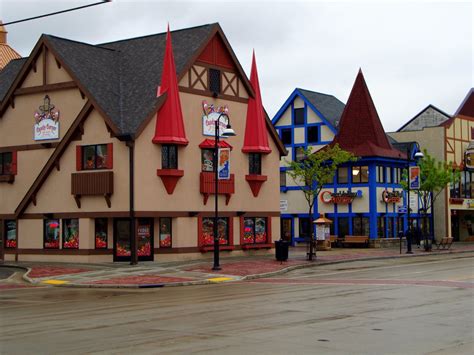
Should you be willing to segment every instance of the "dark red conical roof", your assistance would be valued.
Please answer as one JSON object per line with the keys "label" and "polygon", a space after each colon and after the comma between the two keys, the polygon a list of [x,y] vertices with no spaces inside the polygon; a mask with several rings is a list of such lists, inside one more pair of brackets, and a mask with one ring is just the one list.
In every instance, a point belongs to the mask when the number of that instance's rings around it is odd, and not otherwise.
{"label": "dark red conical roof", "polygon": [[350,152],[359,157],[367,157],[371,156],[406,159],[406,155],[392,147],[387,137],[380,120],[368,89],[363,75],[360,69],[357,76],[345,108],[342,114],[338,133],[331,144],[331,146],[338,144],[343,149]]}
{"label": "dark red conical roof", "polygon": [[156,122],[155,135],[152,142],[156,144],[174,144],[187,145],[188,141],[186,137],[183,118],[179,96],[179,92],[177,80],[175,64],[169,28],[169,25],[166,40],[165,56],[163,64],[161,83],[159,89],[158,96],[166,93],[166,100],[157,113],[157,118]]}
{"label": "dark red conical roof", "polygon": [[264,111],[261,96],[258,76],[255,57],[255,53],[253,53],[250,81],[255,93],[255,98],[249,97],[248,102],[245,133],[242,151],[246,153],[262,153],[266,154],[271,153],[271,149],[268,143],[268,135]]}

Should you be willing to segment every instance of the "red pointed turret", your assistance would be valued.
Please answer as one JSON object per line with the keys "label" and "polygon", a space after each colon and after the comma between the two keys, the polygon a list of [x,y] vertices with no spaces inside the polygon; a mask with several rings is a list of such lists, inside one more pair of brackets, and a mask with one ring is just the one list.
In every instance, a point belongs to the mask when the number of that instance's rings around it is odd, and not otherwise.
{"label": "red pointed turret", "polygon": [[272,152],[268,144],[268,140],[265,116],[261,96],[258,76],[255,57],[255,53],[253,53],[250,81],[255,93],[255,98],[249,98],[248,102],[244,143],[242,150],[245,153],[262,153],[267,154]]}
{"label": "red pointed turret", "polygon": [[161,85],[158,91],[158,96],[165,94],[167,95],[164,103],[159,110],[157,114],[155,133],[152,142],[156,144],[171,144],[186,145],[189,143],[186,137],[183,118],[180,101],[175,64],[171,40],[169,25],[166,40],[166,46],[162,72]]}
{"label": "red pointed turret", "polygon": [[363,75],[360,69],[357,76],[345,108],[342,114],[338,133],[331,144],[331,146],[338,144],[343,149],[352,153],[356,156],[361,157],[375,156],[393,158],[406,159],[406,155],[392,147],[387,137],[380,120],[368,89]]}

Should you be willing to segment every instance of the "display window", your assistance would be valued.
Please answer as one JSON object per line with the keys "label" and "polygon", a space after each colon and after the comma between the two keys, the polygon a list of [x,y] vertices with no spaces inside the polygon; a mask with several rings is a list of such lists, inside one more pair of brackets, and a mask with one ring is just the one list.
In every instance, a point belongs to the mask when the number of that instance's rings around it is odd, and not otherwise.
{"label": "display window", "polygon": [[152,253],[152,223],[150,219],[144,219],[138,219],[137,228],[137,253],[138,257],[151,257]]}
{"label": "display window", "polygon": [[159,219],[160,226],[159,243],[159,247],[162,248],[171,248],[172,246],[172,218],[164,217]]}
{"label": "display window", "polygon": [[356,216],[357,217],[353,217],[353,229],[352,234],[356,236],[369,236],[370,232],[370,226],[369,219],[368,217],[364,217]]}
{"label": "display window", "polygon": [[243,244],[263,244],[267,243],[267,219],[260,217],[245,217],[243,225],[244,230],[243,233]]}
{"label": "display window", "polygon": [[106,169],[108,166],[108,144],[100,144],[98,145],[90,145],[82,147],[82,166],[83,170]]}
{"label": "display window", "polygon": [[385,235],[385,217],[377,217],[377,235],[379,238],[383,238]]}
{"label": "display window", "polygon": [[62,244],[63,249],[79,249],[79,219],[63,219],[63,239],[62,237],[63,246]]}
{"label": "display window", "polygon": [[44,222],[44,249],[59,249],[60,243],[60,223],[59,219],[45,219]]}
{"label": "display window", "polygon": [[[202,246],[210,246],[214,245],[214,217],[202,217]],[[218,235],[219,245],[229,245],[229,218],[225,217],[220,217],[217,221],[217,231]]]}
{"label": "display window", "polygon": [[114,219],[114,225],[115,259],[116,261],[125,260],[131,256],[130,237],[130,219]]}
{"label": "display window", "polygon": [[347,235],[349,235],[349,218],[347,217],[340,217],[337,219],[338,229],[338,236],[339,238],[343,238]]}
{"label": "display window", "polygon": [[108,224],[108,222],[107,218],[96,218],[95,221],[95,249],[107,249]]}
{"label": "display window", "polygon": [[17,248],[17,225],[16,220],[5,220],[5,247],[8,248]]}
{"label": "display window", "polygon": [[310,228],[310,224],[311,222],[310,218],[304,217],[299,217],[299,237],[302,238],[307,238],[311,237],[308,234],[308,229]]}

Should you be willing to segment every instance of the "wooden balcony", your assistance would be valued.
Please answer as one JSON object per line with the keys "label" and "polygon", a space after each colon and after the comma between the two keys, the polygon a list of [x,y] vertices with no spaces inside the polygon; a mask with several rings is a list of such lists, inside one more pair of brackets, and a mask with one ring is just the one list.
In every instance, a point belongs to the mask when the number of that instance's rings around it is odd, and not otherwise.
{"label": "wooden balcony", "polygon": [[82,208],[80,202],[81,196],[93,196],[95,195],[104,196],[105,199],[109,208],[111,207],[111,203],[110,198],[114,191],[114,186],[113,179],[114,181],[113,171],[93,171],[95,172],[73,173],[71,175],[71,193],[75,198],[78,208]]}
{"label": "wooden balcony", "polygon": [[[200,172],[200,191],[204,197],[203,201],[205,205],[210,195],[215,194],[215,177],[214,172]],[[226,196],[226,205],[228,204],[231,197],[235,192],[235,181],[234,174],[230,174],[230,179],[226,180],[218,180],[218,194],[222,194]]]}

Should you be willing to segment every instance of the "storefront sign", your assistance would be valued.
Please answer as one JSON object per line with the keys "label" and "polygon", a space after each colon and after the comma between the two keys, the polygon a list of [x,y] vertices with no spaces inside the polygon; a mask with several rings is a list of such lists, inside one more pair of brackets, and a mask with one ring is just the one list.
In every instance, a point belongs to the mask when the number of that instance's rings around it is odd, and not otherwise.
{"label": "storefront sign", "polygon": [[398,203],[400,202],[402,198],[402,194],[401,191],[389,191],[385,190],[382,194],[382,201],[388,204],[391,203]]}
{"label": "storefront sign", "polygon": [[220,148],[222,149],[218,149],[218,179],[221,180],[226,180],[230,179],[230,148]]}
{"label": "storefront sign", "polygon": [[358,197],[362,197],[362,192],[363,191],[359,190],[356,192],[346,191],[342,191],[334,193],[329,191],[323,191],[321,194],[321,201],[324,203],[344,204],[348,204],[352,203],[355,198]]}
{"label": "storefront sign", "polygon": [[55,106],[50,103],[50,99],[47,94],[44,98],[44,104],[39,107],[39,113],[37,110],[34,114],[35,121],[34,130],[34,141],[43,140],[59,139],[59,116],[60,114],[58,110],[55,110]]}
{"label": "storefront sign", "polygon": [[288,200],[280,200],[280,210],[281,212],[285,212],[288,211]]}
{"label": "storefront sign", "polygon": [[222,136],[222,132],[227,128],[228,122],[228,117],[229,111],[227,106],[223,106],[216,107],[212,104],[209,105],[206,101],[202,101],[203,114],[202,118],[203,130],[203,135],[215,137],[215,123],[220,116],[219,125],[219,136],[225,139],[225,136]]}
{"label": "storefront sign", "polygon": [[474,142],[470,142],[468,146],[465,151],[464,155],[464,159],[465,167],[468,169],[474,169]]}
{"label": "storefront sign", "polygon": [[416,190],[420,189],[420,183],[421,185],[420,178],[420,167],[416,166],[412,166],[410,167],[409,168],[409,188],[412,190]]}

